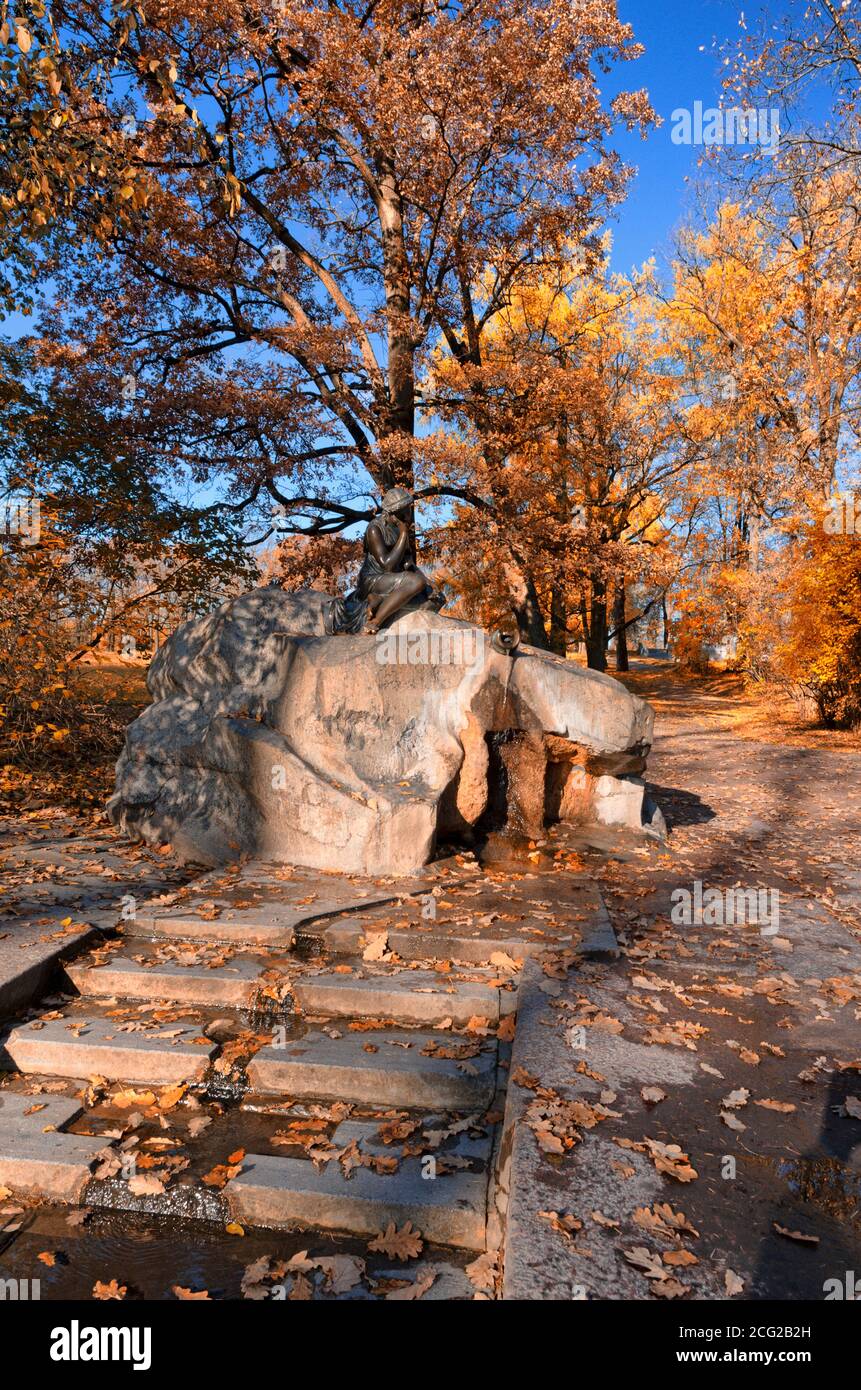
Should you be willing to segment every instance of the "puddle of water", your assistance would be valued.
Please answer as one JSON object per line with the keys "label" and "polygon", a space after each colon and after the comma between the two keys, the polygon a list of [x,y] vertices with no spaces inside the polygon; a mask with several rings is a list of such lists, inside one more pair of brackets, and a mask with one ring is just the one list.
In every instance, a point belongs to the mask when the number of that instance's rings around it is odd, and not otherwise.
{"label": "puddle of water", "polygon": [[852,1170],[836,1159],[824,1157],[771,1158],[758,1155],[749,1155],[745,1161],[769,1168],[787,1185],[794,1196],[800,1200],[817,1206],[836,1220],[861,1227],[861,1172]]}
{"label": "puddle of water", "polygon": [[[243,1274],[248,1266],[262,1258],[284,1260],[306,1250],[312,1258],[350,1254],[366,1261],[370,1279],[381,1279],[390,1274],[397,1280],[414,1280],[429,1262],[439,1267],[440,1294],[447,1285],[447,1297],[470,1298],[473,1292],[462,1270],[475,1256],[469,1252],[427,1248],[420,1259],[391,1272],[383,1256],[370,1254],[364,1240],[315,1232],[247,1231],[243,1237],[227,1235],[223,1228],[192,1221],[177,1223],[164,1218],[113,1211],[93,1212],[84,1226],[69,1227],[65,1209],[43,1207],[0,1255],[0,1279],[38,1280],[40,1300],[90,1300],[95,1281],[106,1283],[114,1279],[127,1288],[126,1301],[172,1299],[174,1285],[194,1291],[208,1290],[212,1299],[240,1299]],[[350,1298],[384,1297],[389,1285],[381,1284],[376,1293],[366,1280],[346,1295]],[[315,1298],[329,1298],[322,1270],[310,1273]],[[40,1253],[54,1256],[53,1266],[39,1259]]]}

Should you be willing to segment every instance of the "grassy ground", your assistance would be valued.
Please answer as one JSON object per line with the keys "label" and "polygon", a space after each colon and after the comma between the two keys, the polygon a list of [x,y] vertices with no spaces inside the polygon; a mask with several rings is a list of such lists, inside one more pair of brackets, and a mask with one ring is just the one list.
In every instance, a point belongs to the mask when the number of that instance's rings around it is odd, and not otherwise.
{"label": "grassy ground", "polygon": [[57,809],[90,817],[95,809],[103,806],[113,791],[115,763],[122,749],[126,726],[145,709],[150,699],[145,683],[146,667],[118,663],[74,667],[70,676],[70,735],[65,742],[20,748],[4,758],[0,767],[0,814],[17,814]]}

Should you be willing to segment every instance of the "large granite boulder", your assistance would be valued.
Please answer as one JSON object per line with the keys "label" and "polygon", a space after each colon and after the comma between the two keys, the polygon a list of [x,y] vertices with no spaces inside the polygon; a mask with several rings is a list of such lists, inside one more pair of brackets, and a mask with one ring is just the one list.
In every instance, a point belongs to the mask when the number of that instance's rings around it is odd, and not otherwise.
{"label": "large granite boulder", "polygon": [[534,836],[551,820],[576,820],[662,829],[661,813],[648,805],[640,777],[653,733],[652,709],[614,680],[533,648],[497,652],[486,631],[426,609],[403,613],[378,636],[325,636],[326,594],[263,588],[229,601],[208,616],[182,624],[156,656],[146,678],[154,703],[129,727],[108,812],[120,829],[151,844],[170,843],[181,858],[210,865],[236,860],[241,854],[326,869],[375,874],[408,874],[429,861],[438,840],[503,828]]}

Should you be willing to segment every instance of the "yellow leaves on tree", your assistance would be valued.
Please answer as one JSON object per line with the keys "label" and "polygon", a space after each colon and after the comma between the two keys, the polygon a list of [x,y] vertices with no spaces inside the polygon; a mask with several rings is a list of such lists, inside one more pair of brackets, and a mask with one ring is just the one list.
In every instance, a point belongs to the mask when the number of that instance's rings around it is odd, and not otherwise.
{"label": "yellow leaves on tree", "polygon": [[829,535],[819,525],[812,527],[788,570],[782,586],[789,626],[775,653],[777,665],[788,679],[796,682],[811,694],[823,722],[830,727],[852,728],[861,723],[861,537],[854,535]]}

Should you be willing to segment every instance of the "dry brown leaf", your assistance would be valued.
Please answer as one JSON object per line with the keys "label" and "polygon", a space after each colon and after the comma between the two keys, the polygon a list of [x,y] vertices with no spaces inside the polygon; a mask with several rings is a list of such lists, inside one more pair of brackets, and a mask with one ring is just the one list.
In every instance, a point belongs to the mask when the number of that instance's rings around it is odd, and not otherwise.
{"label": "dry brown leaf", "polygon": [[423,1248],[423,1240],[420,1232],[412,1227],[412,1223],[407,1221],[402,1228],[397,1228],[394,1222],[389,1222],[384,1233],[380,1231],[368,1245],[369,1250],[385,1254],[387,1257],[404,1261],[417,1257]]}
{"label": "dry brown leaf", "polygon": [[652,1282],[650,1286],[650,1292],[657,1297],[672,1299],[685,1296],[689,1292],[689,1288],[676,1279],[671,1278],[660,1281]]}
{"label": "dry brown leaf", "polygon": [[567,1237],[574,1235],[582,1229],[582,1222],[571,1213],[561,1214],[555,1211],[539,1211],[539,1216],[550,1223],[552,1229]]}
{"label": "dry brown leaf", "polygon": [[675,1268],[685,1267],[695,1265],[699,1263],[697,1257],[690,1251],[683,1249],[663,1253],[663,1259],[665,1264]]}
{"label": "dry brown leaf", "polygon": [[[156,1095],[151,1091],[138,1092],[133,1089],[127,1089],[115,1093],[111,1098],[111,1103],[119,1108],[126,1109],[138,1108],[145,1109],[156,1104]],[[207,1044],[211,1041],[207,1039]]]}
{"label": "dry brown leaf", "polygon": [[516,1016],[513,1014],[508,1014],[502,1019],[497,1030],[497,1037],[499,1041],[506,1042],[514,1041],[516,1027]]}
{"label": "dry brown leaf", "polygon": [[646,1278],[663,1281],[667,1276],[660,1256],[650,1251],[645,1247],[636,1247],[630,1250],[624,1250],[622,1253],[626,1261],[642,1272]]}
{"label": "dry brown leaf", "polygon": [[498,1253],[488,1251],[480,1256],[465,1267],[465,1273],[475,1288],[484,1291],[492,1290],[498,1274]]}
{"label": "dry brown leaf", "polygon": [[323,1270],[326,1277],[326,1289],[331,1294],[340,1295],[349,1291],[361,1283],[366,1267],[365,1261],[354,1255],[334,1255],[322,1257],[313,1262],[315,1266]]}
{"label": "dry brown leaf", "polygon": [[681,1182],[690,1182],[698,1177],[697,1171],[691,1166],[688,1155],[676,1144],[668,1145],[647,1137],[643,1142],[646,1151],[652,1159],[658,1172],[664,1172]]}
{"label": "dry brown leaf", "polygon": [[794,1230],[789,1230],[778,1223],[774,1222],[773,1227],[776,1232],[785,1238],[790,1239],[796,1242],[809,1245],[818,1245],[821,1237]]}
{"label": "dry brown leaf", "polygon": [[382,1124],[377,1131],[377,1137],[382,1143],[387,1145],[407,1140],[420,1126],[421,1121],[406,1119]]}
{"label": "dry brown leaf", "polygon": [[241,1160],[233,1164],[221,1164],[217,1165],[201,1178],[203,1183],[218,1190],[222,1189],[228,1181],[239,1174],[242,1165]]}
{"label": "dry brown leaf", "polygon": [[503,951],[497,951],[490,954],[490,963],[507,974],[513,974],[517,972],[521,969],[521,964],[507,953]]}
{"label": "dry brown leaf", "polygon": [[154,1174],[137,1174],[128,1180],[128,1186],[131,1193],[136,1196],[157,1195],[163,1194],[165,1190],[164,1182]]}
{"label": "dry brown leaf", "polygon": [[116,1278],[104,1283],[96,1280],[93,1288],[92,1297],[97,1300],[107,1301],[110,1300],[123,1300],[127,1292],[127,1286],[119,1285]]}
{"label": "dry brown leaf", "polygon": [[607,1217],[600,1211],[597,1210],[590,1213],[591,1220],[603,1228],[616,1230],[620,1229],[620,1222]]}
{"label": "dry brown leaf", "polygon": [[182,1099],[188,1089],[186,1084],[181,1084],[167,1088],[160,1094],[158,1101],[158,1108],[163,1111],[169,1110],[175,1107]]}
{"label": "dry brown leaf", "polygon": [[437,1278],[436,1271],[432,1271],[421,1276],[413,1282],[409,1283],[398,1289],[393,1290],[385,1295],[386,1301],[410,1301],[420,1299],[431,1287]]}
{"label": "dry brown leaf", "polygon": [[745,1088],[739,1088],[732,1091],[720,1102],[724,1110],[734,1110],[746,1106],[750,1096],[750,1091]]}
{"label": "dry brown leaf", "polygon": [[658,1086],[645,1086],[641,1088],[640,1096],[645,1103],[653,1105],[659,1103],[667,1098],[667,1093]]}
{"label": "dry brown leaf", "polygon": [[364,961],[381,961],[390,960],[392,954],[388,949],[388,931],[372,933],[362,953]]}
{"label": "dry brown leaf", "polygon": [[541,1151],[545,1153],[561,1155],[565,1153],[565,1148],[562,1140],[551,1131],[547,1129],[536,1129],[533,1130],[535,1138]]}
{"label": "dry brown leaf", "polygon": [[637,1208],[633,1214],[633,1221],[642,1228],[658,1235],[671,1238],[686,1235],[696,1238],[699,1234],[682,1211],[674,1212],[669,1203],[655,1203],[652,1208],[644,1207]]}

